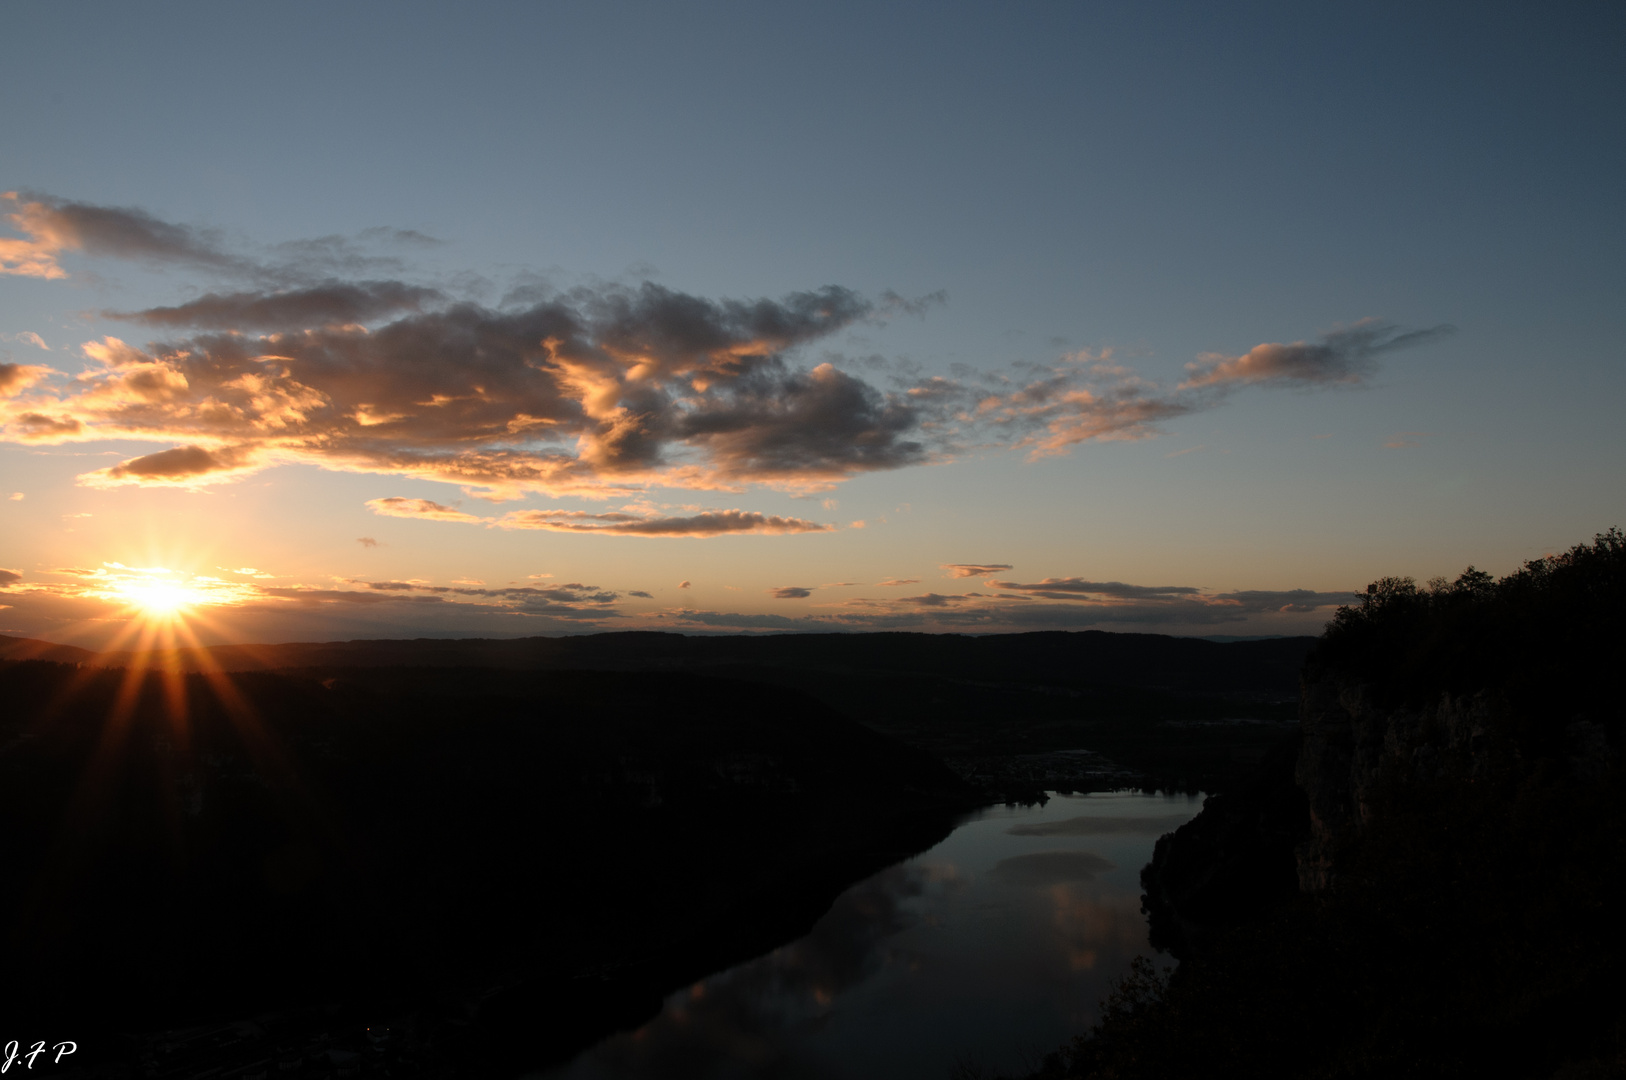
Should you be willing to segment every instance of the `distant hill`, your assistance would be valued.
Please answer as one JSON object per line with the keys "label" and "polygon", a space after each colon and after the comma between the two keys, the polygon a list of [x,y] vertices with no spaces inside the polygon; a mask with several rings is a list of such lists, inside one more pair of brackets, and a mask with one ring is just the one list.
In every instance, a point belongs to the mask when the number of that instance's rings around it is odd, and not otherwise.
{"label": "distant hill", "polygon": [[552,638],[371,640],[226,646],[155,653],[108,652],[86,661],[97,665],[209,672],[276,671],[316,680],[363,670],[478,669],[516,671],[686,672],[747,682],[805,694],[850,718],[938,756],[992,800],[1035,798],[1043,791],[1105,790],[1130,784],[1156,788],[1214,792],[1239,783],[1296,718],[1300,668],[1316,639],[1300,637],[1221,642],[1150,634],[1056,631],[982,636],[906,633],[697,636],[655,632],[626,632]]}
{"label": "distant hill", "polygon": [[1297,637],[1222,642],[1148,634],[1058,631],[979,636],[916,633],[804,634],[770,636],[688,636],[672,633],[634,631],[579,636],[508,639],[426,639],[235,645],[136,654],[128,651],[95,654],[94,663],[107,666],[154,666],[191,671],[235,671],[393,666],[480,667],[526,670],[693,670],[740,665],[806,669],[907,672],[997,682],[1026,682],[1047,685],[1118,685],[1201,692],[1297,692],[1299,667],[1316,639]]}
{"label": "distant hill", "polygon": [[42,660],[70,664],[100,662],[100,654],[74,646],[60,645],[41,640],[0,635],[0,660]]}

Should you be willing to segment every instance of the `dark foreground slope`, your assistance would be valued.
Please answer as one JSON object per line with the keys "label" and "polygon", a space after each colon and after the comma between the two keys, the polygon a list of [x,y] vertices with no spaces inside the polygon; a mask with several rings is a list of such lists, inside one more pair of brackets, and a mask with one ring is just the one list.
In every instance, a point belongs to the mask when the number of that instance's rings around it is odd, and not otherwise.
{"label": "dark foreground slope", "polygon": [[1619,680],[1626,653],[1626,537],[1613,531],[1564,555],[1536,561],[1498,583],[1475,570],[1421,589],[1405,578],[1376,582],[1360,606],[1342,609],[1306,665],[1300,749],[1163,841],[1144,877],[1155,937],[1177,946],[1183,961],[1172,977],[1145,963],[1121,986],[1095,1030],[1046,1062],[1045,1077],[1600,1077],[1626,1074],[1626,995],[1618,981],[1626,956],[1622,890],[1626,888],[1626,725]]}
{"label": "dark foreground slope", "polygon": [[[1293,638],[1223,643],[1158,635],[1087,631],[971,636],[900,633],[700,637],[646,631],[556,638],[377,641],[228,646],[151,655],[103,653],[93,663],[174,667],[183,670],[282,670],[322,679],[338,670],[382,666],[498,668],[508,670],[684,671],[751,682],[810,695],[843,714],[940,757],[991,799],[1034,798],[1043,790],[1098,790],[1129,785],[1214,791],[1234,786],[1295,721],[1299,668],[1314,639]],[[0,638],[0,655],[46,645]]]}
{"label": "dark foreground slope", "polygon": [[[846,885],[939,840],[970,801],[966,786],[931,758],[840,717],[803,695],[681,673],[556,673],[374,668],[309,680],[259,672],[210,679],[20,661],[0,664],[0,820],[9,871],[0,902],[8,967],[27,976],[0,980],[5,1037],[78,1040],[82,1062],[147,1056],[148,1075],[179,1075],[264,1060],[325,1068],[367,1053],[399,1074],[501,1076],[556,1059],[653,1013],[664,993],[804,932]],[[253,1018],[255,1023],[122,1043],[116,1035]],[[393,1040],[374,1045],[361,1033],[393,1020]]]}

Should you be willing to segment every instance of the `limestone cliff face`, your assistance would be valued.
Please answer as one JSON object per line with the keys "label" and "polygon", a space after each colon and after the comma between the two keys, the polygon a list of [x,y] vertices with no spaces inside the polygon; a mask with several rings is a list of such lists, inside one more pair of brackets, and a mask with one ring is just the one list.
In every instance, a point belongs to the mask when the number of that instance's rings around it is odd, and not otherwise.
{"label": "limestone cliff face", "polygon": [[1444,695],[1422,708],[1384,708],[1377,705],[1368,686],[1330,676],[1305,680],[1301,696],[1301,748],[1295,776],[1308,801],[1311,837],[1296,848],[1300,889],[1308,893],[1326,889],[1337,880],[1340,855],[1358,840],[1372,819],[1380,784],[1399,780],[1474,779],[1517,761],[1518,751],[1495,733],[1506,730],[1498,700],[1485,693],[1455,698]]}

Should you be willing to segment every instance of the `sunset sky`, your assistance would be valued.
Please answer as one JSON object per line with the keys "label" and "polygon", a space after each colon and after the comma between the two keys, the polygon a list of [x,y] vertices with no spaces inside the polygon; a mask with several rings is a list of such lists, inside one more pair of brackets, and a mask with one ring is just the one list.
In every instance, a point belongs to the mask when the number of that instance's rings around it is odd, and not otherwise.
{"label": "sunset sky", "polygon": [[129,641],[140,614],[178,609],[186,633],[209,642],[666,629],[680,631],[1117,629],[1217,636],[1317,632],[1339,602],[1380,574],[1455,575],[1470,563],[1497,574],[1626,522],[1626,259],[1626,7],[1616,3],[1543,6],[1032,3],[973,4],[12,4],[0,24],[0,633],[99,646]]}

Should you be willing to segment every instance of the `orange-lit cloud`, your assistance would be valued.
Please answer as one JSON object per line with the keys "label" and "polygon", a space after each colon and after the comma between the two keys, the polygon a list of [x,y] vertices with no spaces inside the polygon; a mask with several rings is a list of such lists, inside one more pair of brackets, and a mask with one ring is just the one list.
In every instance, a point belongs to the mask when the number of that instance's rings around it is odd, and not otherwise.
{"label": "orange-lit cloud", "polygon": [[1210,406],[1211,402],[1167,390],[1110,361],[1110,355],[1082,353],[1067,357],[1042,378],[981,398],[972,413],[980,424],[1000,432],[1017,447],[1030,449],[1030,459],[1054,455],[1082,442],[1138,440],[1159,434],[1158,424]]}
{"label": "orange-lit cloud", "polygon": [[983,597],[983,594],[973,592],[965,594],[943,594],[931,593],[915,596],[900,597],[891,602],[911,605],[919,607],[930,607],[934,608],[969,602]]}
{"label": "orange-lit cloud", "polygon": [[1123,965],[1127,958],[1146,949],[1146,923],[1135,894],[1098,895],[1087,883],[1059,882],[1045,890],[1051,904],[1052,925],[1060,938],[1061,950],[1073,972],[1084,971],[1108,964]]}
{"label": "orange-lit cloud", "polygon": [[636,536],[698,537],[747,533],[776,534],[832,531],[833,527],[799,518],[768,515],[750,511],[732,510],[705,511],[685,516],[663,516],[653,513],[606,512],[600,513],[554,509],[515,511],[493,519],[470,514],[428,500],[393,497],[369,500],[366,505],[376,513],[391,516],[483,524],[495,528]]}
{"label": "orange-lit cloud", "polygon": [[11,363],[0,363],[0,397],[6,397],[21,393],[53,373],[49,367],[25,365]]}
{"label": "orange-lit cloud", "polygon": [[[79,373],[0,363],[0,440],[37,444],[134,439],[167,447],[82,476],[83,484],[202,487],[289,462],[455,484],[482,498],[634,496],[655,487],[738,491],[755,484],[810,494],[857,475],[950,459],[968,446],[1025,448],[1032,457],[1060,454],[1083,442],[1149,438],[1167,421],[1214,406],[1238,388],[1255,385],[1324,386],[1359,382],[1391,350],[1434,339],[1449,328],[1408,331],[1369,319],[1310,342],[1259,345],[1238,356],[1204,354],[1173,389],[1129,371],[1107,351],[1075,353],[1037,371],[917,377],[896,373],[879,386],[832,360],[808,366],[798,352],[865,320],[923,312],[942,296],[912,302],[887,292],[871,300],[838,285],[758,299],[710,299],[652,284],[517,289],[494,308],[398,278],[406,263],[368,245],[424,242],[417,234],[384,231],[356,238],[328,237],[254,249],[229,245],[217,231],[165,222],[143,211],[12,192],[0,197],[0,210],[19,237],[0,239],[0,272],[60,279],[64,253],[174,265],[230,284],[180,304],[104,314],[166,331],[168,340],[138,348],[112,336],[82,346],[91,366]],[[620,520],[534,511],[500,520],[499,526],[629,535],[822,532],[814,523],[722,510],[685,519]]]}
{"label": "orange-lit cloud", "polygon": [[41,196],[25,196],[13,191],[0,194],[0,205],[13,228],[27,239],[0,238],[0,273],[51,279],[67,277],[57,259],[63,252],[76,251],[127,258],[189,262],[225,270],[233,262],[205,234],[164,222],[136,209],[100,207]]}
{"label": "orange-lit cloud", "polygon": [[497,527],[507,529],[540,529],[553,531],[598,533],[610,535],[696,537],[746,533],[777,534],[832,531],[832,526],[792,517],[784,517],[737,510],[709,511],[682,517],[641,516],[621,513],[593,514],[584,512],[535,510],[512,512],[493,522]]}
{"label": "orange-lit cloud", "polygon": [[1409,332],[1375,319],[1367,319],[1327,334],[1317,342],[1263,343],[1236,357],[1210,352],[1187,366],[1189,374],[1181,389],[1264,383],[1304,386],[1360,383],[1376,370],[1377,358],[1386,352],[1439,339],[1453,332],[1453,328],[1445,325]]}
{"label": "orange-lit cloud", "polygon": [[1011,564],[997,564],[986,563],[982,564],[941,564],[942,569],[948,572],[946,576],[953,578],[968,578],[985,577],[1003,571],[1012,569]]}
{"label": "orange-lit cloud", "polygon": [[[379,515],[447,521],[486,523],[490,520],[457,510],[429,500],[392,497],[368,500],[366,505]],[[377,546],[377,541],[362,537],[361,543],[367,547]]]}
{"label": "orange-lit cloud", "polygon": [[225,447],[208,450],[198,446],[183,446],[124,461],[108,468],[80,475],[79,482],[86,486],[105,488],[132,484],[146,486],[192,486],[200,482],[213,482],[250,472],[257,468],[251,452]]}
{"label": "orange-lit cloud", "polygon": [[1047,578],[1035,584],[995,581],[989,583],[999,589],[1033,595],[1049,599],[1077,600],[1090,599],[1146,600],[1198,595],[1203,590],[1187,586],[1139,586],[1116,582],[1093,582],[1077,578]]}

